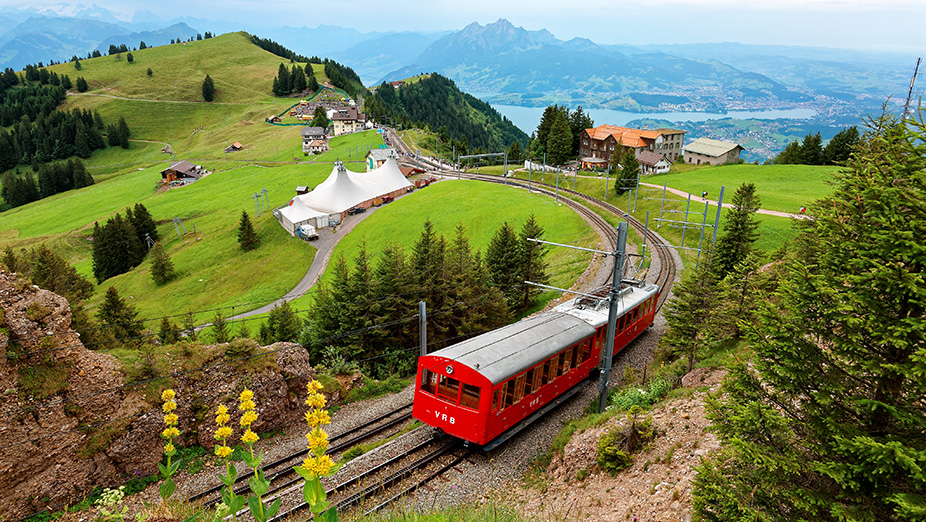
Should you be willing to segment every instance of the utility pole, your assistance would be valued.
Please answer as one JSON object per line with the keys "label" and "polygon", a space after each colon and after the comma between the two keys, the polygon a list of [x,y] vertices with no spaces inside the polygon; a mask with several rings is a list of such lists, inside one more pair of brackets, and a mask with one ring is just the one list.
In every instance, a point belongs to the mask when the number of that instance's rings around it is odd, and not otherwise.
{"label": "utility pole", "polygon": [[911,108],[911,103],[913,94],[914,86],[915,81],[922,58],[918,58],[916,64],[914,73],[911,79],[910,85],[903,112],[901,119],[902,121],[913,117],[913,112]]}
{"label": "utility pole", "polygon": [[426,311],[426,301],[419,301],[419,316],[420,356],[427,356],[427,334]]}
{"label": "utility pole", "polygon": [[[621,221],[618,226],[616,250],[612,252],[607,252],[529,238],[533,242],[563,247],[606,255],[614,257],[611,288],[609,294],[609,306],[606,340],[600,356],[601,364],[599,382],[599,414],[607,408],[607,388],[610,383],[611,366],[613,362],[614,340],[616,333],[617,317],[621,287],[623,266],[626,258],[627,222]],[[526,281],[524,283],[553,290],[580,295],[595,299],[600,299],[600,297]]]}
{"label": "utility pole", "polygon": [[608,323],[604,353],[601,358],[602,365],[599,377],[599,413],[604,412],[607,407],[607,388],[610,383],[610,376],[613,360],[614,338],[616,334],[618,299],[621,287],[622,269],[626,254],[627,222],[620,222],[618,228],[617,249],[614,253],[614,264],[612,274],[612,282],[610,292]]}

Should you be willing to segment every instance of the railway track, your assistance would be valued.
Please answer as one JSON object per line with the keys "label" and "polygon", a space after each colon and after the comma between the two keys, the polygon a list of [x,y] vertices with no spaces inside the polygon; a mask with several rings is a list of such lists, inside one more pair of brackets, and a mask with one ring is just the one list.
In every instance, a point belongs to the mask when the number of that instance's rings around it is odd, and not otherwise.
{"label": "railway track", "polygon": [[644,244],[650,247],[654,255],[651,262],[651,268],[655,265],[657,269],[655,283],[661,290],[656,312],[661,308],[669,294],[669,290],[677,275],[678,263],[667,241],[629,214],[611,204],[578,191],[541,182],[534,181],[527,183],[522,180],[487,174],[474,174],[449,169],[430,158],[422,157],[412,160],[403,154],[414,154],[413,150],[402,140],[394,130],[389,129],[390,142],[404,156],[399,160],[411,164],[420,164],[440,173],[445,176],[458,177],[515,186],[555,197],[557,192],[571,196],[559,198],[584,216],[605,234],[609,241],[609,248],[616,247],[616,232],[613,226],[588,206],[578,203],[576,199],[592,204],[611,214],[622,218],[644,238]]}
{"label": "railway track", "polygon": [[[378,464],[336,483],[326,485],[327,500],[335,507],[341,518],[370,514],[412,493],[446,471],[461,463],[470,453],[458,440],[431,438],[407,449]],[[284,510],[268,522],[278,522],[296,517],[311,507],[301,499],[301,486],[296,486],[287,492],[281,505]]]}
{"label": "railway track", "polygon": [[[411,403],[407,403],[351,430],[330,438],[329,454],[334,458],[351,448],[362,442],[395,430],[406,423],[411,419]],[[300,463],[309,451],[305,449],[288,455],[264,465],[263,470],[266,477],[273,484],[269,494],[284,490],[301,481],[292,468]],[[205,506],[210,507],[220,502],[220,494],[223,484],[219,484],[193,495],[188,499],[192,502],[200,502]],[[235,482],[234,490],[237,495],[248,491],[248,480],[254,472],[246,472],[239,475]]]}

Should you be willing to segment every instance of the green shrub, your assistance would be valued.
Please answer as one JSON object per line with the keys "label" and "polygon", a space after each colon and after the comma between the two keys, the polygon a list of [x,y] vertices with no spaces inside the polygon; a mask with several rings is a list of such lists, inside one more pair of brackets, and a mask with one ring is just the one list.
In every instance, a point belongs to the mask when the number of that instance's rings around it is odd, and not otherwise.
{"label": "green shrub", "polygon": [[620,430],[611,430],[599,439],[596,455],[596,462],[601,469],[613,475],[618,472],[628,468],[632,463],[631,457],[621,448],[626,441],[626,435]]}
{"label": "green shrub", "polygon": [[634,406],[638,406],[645,409],[653,405],[663,398],[673,387],[672,381],[664,378],[655,378],[650,381],[645,388],[630,388],[618,391],[613,394],[609,400],[611,407],[619,411],[628,411]]}
{"label": "green shrub", "polygon": [[379,397],[384,395],[397,393],[409,385],[409,379],[404,379],[395,374],[386,379],[381,381],[374,380],[364,377],[364,383],[362,387],[353,389],[348,393],[344,401],[346,403],[369,399]]}
{"label": "green shrub", "polygon": [[44,307],[38,302],[32,302],[26,307],[25,312],[26,317],[30,320],[37,322],[49,314],[49,310]]}

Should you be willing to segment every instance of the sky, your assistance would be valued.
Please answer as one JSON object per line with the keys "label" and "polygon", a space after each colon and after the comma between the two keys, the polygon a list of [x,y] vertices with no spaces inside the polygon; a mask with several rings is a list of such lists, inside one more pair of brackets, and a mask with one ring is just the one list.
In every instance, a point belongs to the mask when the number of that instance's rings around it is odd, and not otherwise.
{"label": "sky", "polygon": [[146,11],[144,18],[160,18],[164,21],[182,16],[229,22],[244,30],[268,29],[281,26],[314,27],[322,24],[356,28],[361,31],[430,31],[459,30],[470,22],[491,23],[502,17],[528,30],[547,29],[560,39],[584,37],[601,44],[654,44],[722,42],[828,47],[898,52],[920,56],[926,54],[926,0],[647,0],[643,3],[614,0],[586,0],[577,8],[561,0],[469,0],[465,2],[445,0],[327,0],[323,2],[230,0],[220,3],[197,0],[106,0],[48,3],[20,0],[0,0],[0,7],[18,8],[48,6],[57,11],[74,10],[76,5],[96,5],[106,8],[123,20],[131,20],[136,11]]}

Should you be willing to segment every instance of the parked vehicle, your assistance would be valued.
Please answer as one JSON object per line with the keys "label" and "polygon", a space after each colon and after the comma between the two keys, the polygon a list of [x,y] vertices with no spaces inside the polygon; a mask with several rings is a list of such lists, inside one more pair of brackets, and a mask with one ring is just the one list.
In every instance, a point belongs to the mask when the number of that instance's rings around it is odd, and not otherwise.
{"label": "parked vehicle", "polygon": [[301,225],[297,231],[298,235],[303,239],[307,241],[311,241],[319,239],[317,232],[315,227],[311,225]]}
{"label": "parked vehicle", "polygon": [[354,215],[362,213],[366,211],[366,208],[360,206],[356,206],[348,210],[348,215]]}

